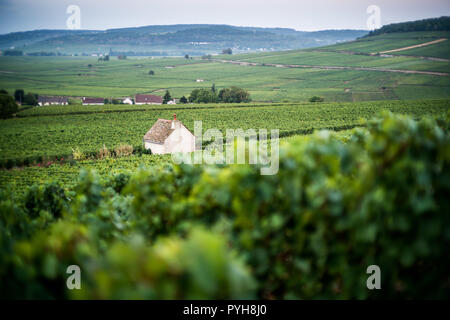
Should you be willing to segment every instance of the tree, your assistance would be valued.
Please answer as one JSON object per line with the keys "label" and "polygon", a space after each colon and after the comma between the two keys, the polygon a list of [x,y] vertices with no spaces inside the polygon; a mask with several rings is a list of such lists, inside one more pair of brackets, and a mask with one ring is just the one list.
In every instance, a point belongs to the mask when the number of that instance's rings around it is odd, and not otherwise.
{"label": "tree", "polygon": [[184,104],[188,103],[188,99],[184,96],[183,95],[180,99],[180,103]]}
{"label": "tree", "polygon": [[189,59],[189,55],[187,54],[183,57],[185,57],[185,59]]}
{"label": "tree", "polygon": [[23,51],[19,50],[15,50],[11,49],[11,50],[8,49],[3,52],[4,57],[5,56],[21,56],[23,55]]}
{"label": "tree", "polygon": [[216,94],[210,90],[202,88],[203,89],[194,89],[191,93],[190,98],[189,96],[189,101],[195,103],[213,103],[218,102],[218,98]]}
{"label": "tree", "polygon": [[150,75],[154,75],[156,73],[152,70],[150,70],[148,74]]}
{"label": "tree", "polygon": [[226,48],[228,49],[223,49],[222,54],[230,54],[231,56],[232,52],[232,49],[230,48]]}
{"label": "tree", "polygon": [[0,94],[6,94],[7,96],[8,93],[9,92],[4,89],[0,89]]}
{"label": "tree", "polygon": [[194,89],[191,93],[189,97],[189,102],[193,103],[197,100],[200,89]]}
{"label": "tree", "polygon": [[234,103],[249,102],[251,101],[250,94],[245,90],[241,88],[233,86],[233,87],[220,90],[218,97],[219,101],[227,103]]}
{"label": "tree", "polygon": [[323,102],[324,100],[324,98],[318,96],[314,96],[310,98],[309,101],[310,102]]}
{"label": "tree", "polygon": [[17,104],[11,96],[7,95],[0,95],[0,118],[4,119],[12,117],[12,115],[18,111],[18,106]]}
{"label": "tree", "polygon": [[168,90],[166,90],[166,92],[163,98],[163,104],[167,104],[168,102],[172,100],[172,98]]}
{"label": "tree", "polygon": [[38,96],[35,94],[31,93],[27,93],[24,97],[24,101],[23,99],[24,104],[30,105],[33,106],[37,105],[37,100]]}
{"label": "tree", "polygon": [[24,99],[25,94],[23,89],[16,89],[14,93],[15,102],[16,101],[17,101],[21,103],[25,100]]}
{"label": "tree", "polygon": [[211,92],[216,93],[216,88],[214,82],[211,87]]}

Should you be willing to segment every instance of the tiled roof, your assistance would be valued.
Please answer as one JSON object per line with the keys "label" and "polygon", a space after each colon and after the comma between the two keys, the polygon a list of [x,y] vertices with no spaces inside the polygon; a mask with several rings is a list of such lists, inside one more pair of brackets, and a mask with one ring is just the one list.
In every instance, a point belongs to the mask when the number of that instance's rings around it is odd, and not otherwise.
{"label": "tiled roof", "polygon": [[151,142],[159,143],[163,144],[167,137],[171,136],[169,135],[175,130],[173,129],[172,128],[172,120],[160,119],[158,119],[154,125],[151,128],[144,136],[144,140]]}
{"label": "tiled roof", "polygon": [[162,105],[163,99],[161,96],[152,95],[149,95],[137,94],[135,98],[135,102],[138,103],[161,103]]}
{"label": "tiled roof", "polygon": [[67,97],[53,96],[39,96],[38,98],[38,102],[43,103],[68,103],[68,99]]}

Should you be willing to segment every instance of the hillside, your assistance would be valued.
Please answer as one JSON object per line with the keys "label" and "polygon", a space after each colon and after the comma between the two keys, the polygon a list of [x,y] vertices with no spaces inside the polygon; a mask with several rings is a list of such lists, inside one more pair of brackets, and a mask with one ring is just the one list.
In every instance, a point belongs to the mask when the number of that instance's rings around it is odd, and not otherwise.
{"label": "hillside", "polygon": [[[97,57],[0,57],[0,87],[12,92],[18,88],[44,95],[87,96],[101,97],[132,96],[138,93],[152,93],[161,95],[168,89],[174,97],[188,96],[194,88],[209,88],[214,84],[219,88],[238,86],[249,91],[254,102],[305,102],[313,96],[322,96],[327,101],[349,101],[423,99],[450,98],[450,64],[449,43],[450,31],[422,31],[412,32],[392,33],[362,38],[358,40],[334,45],[306,49],[213,56],[209,59],[196,58],[187,60],[183,58],[130,58],[121,61],[114,57],[109,62],[97,61]],[[168,32],[165,39],[176,38],[182,34],[195,36],[189,25],[180,26],[158,26],[113,30],[109,30],[110,41],[118,41],[111,33],[132,34],[139,40],[138,34],[155,34],[162,39],[162,33]],[[291,29],[236,28],[214,26],[216,30],[223,29],[222,36],[234,34],[236,39],[250,32],[265,34],[266,38],[260,36],[260,41],[274,39],[279,35],[285,37],[299,32]],[[204,24],[196,29],[198,39],[201,34],[208,34],[212,27]],[[89,33],[80,33],[69,36],[74,40],[88,37]],[[317,32],[330,37],[335,31]],[[51,38],[40,42],[57,41]],[[91,37],[101,37],[92,32]],[[149,75],[150,70],[154,71],[154,75]]]}
{"label": "hillside", "polygon": [[[450,38],[450,31],[419,31],[417,32],[408,32],[388,33],[369,37],[365,37],[351,42],[334,45],[321,48],[330,51],[364,54],[367,55],[373,55],[400,48],[404,48],[428,43]],[[391,55],[411,55],[432,57],[446,59],[450,59],[450,41],[447,40],[421,47],[419,51],[411,51],[418,49],[405,50],[394,52],[390,52]]]}
{"label": "hillside", "polygon": [[232,48],[236,52],[244,52],[262,50],[281,50],[313,47],[332,44],[345,41],[353,40],[366,34],[365,30],[329,30],[313,32],[305,32],[284,28],[271,28],[239,27],[224,25],[168,25],[166,26],[149,26],[133,28],[110,29],[105,31],[38,30],[0,35],[0,48],[5,49],[14,48],[26,53],[39,52],[59,52],[65,54],[80,54],[106,53],[112,51],[113,54],[142,55],[201,55],[211,53],[219,53],[225,48]]}
{"label": "hillside", "polygon": [[450,17],[442,17],[438,18],[428,19],[386,25],[379,29],[370,32],[363,37],[356,40],[345,43],[333,45],[323,49],[330,51],[370,55],[388,54],[398,56],[413,56],[434,58],[441,59],[450,59],[450,29]]}
{"label": "hillside", "polygon": [[441,17],[439,18],[435,18],[404,22],[400,23],[395,23],[384,26],[376,30],[370,32],[365,36],[368,37],[389,33],[419,32],[424,31],[450,31],[450,17]]}

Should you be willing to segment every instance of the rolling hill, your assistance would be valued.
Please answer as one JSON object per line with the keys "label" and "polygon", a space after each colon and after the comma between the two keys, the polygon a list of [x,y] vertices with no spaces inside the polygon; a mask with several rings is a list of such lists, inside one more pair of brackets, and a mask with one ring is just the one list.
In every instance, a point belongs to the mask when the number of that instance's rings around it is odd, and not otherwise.
{"label": "rolling hill", "polygon": [[[108,62],[98,61],[96,57],[0,57],[0,87],[12,92],[18,88],[41,94],[73,96],[131,96],[137,93],[149,93],[162,94],[168,89],[174,97],[188,96],[194,88],[210,88],[214,83],[218,89],[235,85],[250,91],[253,101],[276,102],[284,101],[297,102],[305,101],[316,95],[324,97],[326,101],[352,101],[450,98],[450,68],[449,41],[450,31],[429,31],[388,32],[334,45],[303,49],[213,56],[209,59],[198,58],[190,59],[168,57],[159,59],[129,57],[126,61],[113,58]],[[190,40],[198,40],[211,34],[211,30],[216,30],[218,43],[223,43],[227,38],[244,39],[249,32],[256,34],[254,41],[274,41],[279,37],[289,37],[293,34],[298,36],[303,33],[290,29],[237,28],[225,26],[198,25],[194,30],[191,25],[155,26],[112,30],[100,33],[87,31],[61,34],[37,42],[51,44],[71,37],[74,44],[86,48],[83,39],[90,38],[100,41],[118,43],[121,37],[127,34],[136,41],[136,49],[138,41],[149,41],[150,34],[161,42],[176,42],[178,37]],[[332,31],[315,32],[324,37],[332,37],[338,33]],[[154,71],[154,75],[149,75],[149,70]],[[162,43],[160,47],[171,47]]]}
{"label": "rolling hill", "polygon": [[142,55],[200,55],[212,53],[219,53],[226,48],[232,48],[236,52],[244,52],[262,50],[270,51],[313,47],[333,44],[345,41],[353,40],[366,34],[365,30],[329,30],[313,32],[305,32],[284,28],[271,28],[239,27],[224,25],[168,25],[166,26],[149,26],[133,28],[110,29],[105,31],[72,30],[40,30],[0,35],[0,48],[5,49],[13,48],[27,53],[38,52],[59,52],[65,54],[87,54],[112,52],[113,54]]}

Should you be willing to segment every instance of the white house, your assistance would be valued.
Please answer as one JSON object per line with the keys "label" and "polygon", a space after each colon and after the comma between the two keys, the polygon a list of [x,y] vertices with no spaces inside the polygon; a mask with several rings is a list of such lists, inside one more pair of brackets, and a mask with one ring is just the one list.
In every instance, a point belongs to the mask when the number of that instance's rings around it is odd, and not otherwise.
{"label": "white house", "polygon": [[181,122],[176,119],[176,115],[174,115],[174,120],[158,119],[156,122],[144,136],[143,140],[145,149],[150,149],[153,154],[157,154],[178,153],[176,152],[186,153],[195,151],[195,137]]}
{"label": "white house", "polygon": [[39,96],[38,99],[38,104],[39,106],[58,105],[68,105],[68,98],[66,97],[59,97],[43,96]]}
{"label": "white house", "polygon": [[128,98],[123,99],[122,102],[123,104],[127,104],[131,105],[133,104],[133,100],[132,99],[127,97]]}

